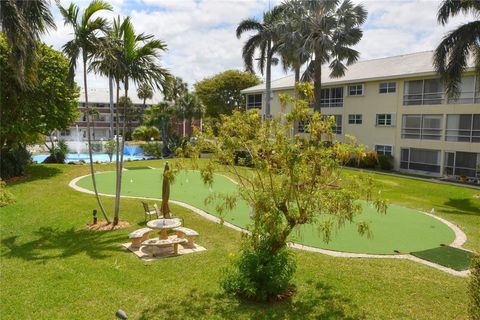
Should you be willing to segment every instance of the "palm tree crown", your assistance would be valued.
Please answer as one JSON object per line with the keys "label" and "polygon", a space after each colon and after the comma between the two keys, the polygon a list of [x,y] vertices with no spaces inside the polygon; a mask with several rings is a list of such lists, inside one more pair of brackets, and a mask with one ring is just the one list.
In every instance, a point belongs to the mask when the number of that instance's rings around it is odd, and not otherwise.
{"label": "palm tree crown", "polygon": [[444,82],[447,96],[457,96],[459,92],[459,88],[461,81],[461,76],[468,66],[469,56],[473,57],[474,62],[477,74],[480,74],[480,1],[476,0],[444,0],[441,5],[437,15],[438,22],[444,25],[448,23],[449,19],[461,13],[466,14],[473,14],[477,19],[462,25],[448,33],[443,39],[436,49],[434,55],[434,66]]}

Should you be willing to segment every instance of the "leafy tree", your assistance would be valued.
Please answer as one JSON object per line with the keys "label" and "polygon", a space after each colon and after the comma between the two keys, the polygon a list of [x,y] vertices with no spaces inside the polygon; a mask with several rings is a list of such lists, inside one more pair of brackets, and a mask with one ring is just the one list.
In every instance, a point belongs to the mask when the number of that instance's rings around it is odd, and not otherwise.
{"label": "leafy tree", "polygon": [[166,102],[161,102],[146,109],[145,114],[145,123],[159,127],[163,146],[162,151],[164,157],[168,157],[171,153],[168,147],[169,136],[170,128],[170,124],[174,111],[170,104]]}
{"label": "leafy tree", "polygon": [[297,0],[288,4],[287,12],[293,12],[296,14],[287,14],[291,17],[296,16],[300,20],[298,32],[302,35],[301,42],[301,47],[305,48],[310,55],[311,59],[302,77],[302,81],[313,80],[315,96],[314,103],[314,109],[320,112],[322,65],[328,63],[331,71],[329,76],[336,78],[343,76],[347,67],[357,61],[359,56],[359,52],[351,48],[361,40],[363,33],[360,28],[367,18],[367,13],[362,5],[355,5],[349,0],[320,0],[316,1],[304,0]]}
{"label": "leafy tree", "polygon": [[11,49],[8,61],[11,67],[13,74],[13,80],[17,81],[20,89],[24,89],[34,84],[36,78],[35,69],[37,61],[36,51],[37,45],[40,40],[41,35],[46,33],[51,28],[56,29],[55,24],[48,1],[44,0],[29,1],[15,0],[2,0],[0,3],[0,22],[1,30],[5,35],[8,43]]}
{"label": "leafy tree", "polygon": [[98,32],[105,32],[108,28],[108,21],[104,18],[98,17],[94,18],[95,14],[101,11],[111,11],[112,7],[107,3],[100,0],[93,0],[83,12],[83,14],[79,15],[79,7],[72,3],[66,8],[62,7],[57,0],[57,4],[64,21],[65,25],[70,25],[73,29],[73,39],[67,42],[63,47],[64,52],[70,60],[70,65],[69,80],[73,82],[74,74],[77,67],[77,62],[80,57],[83,65],[83,73],[87,127],[87,137],[90,162],[90,171],[95,194],[97,202],[106,221],[110,223],[101,200],[98,194],[93,163],[91,137],[90,119],[88,97],[87,72],[88,71],[87,64],[91,58],[98,49],[99,45]]}
{"label": "leafy tree", "polygon": [[160,132],[158,128],[154,126],[149,126],[141,125],[143,126],[139,126],[133,131],[132,136],[135,140],[149,141],[153,138],[154,140],[158,140],[160,137]]}
{"label": "leafy tree", "polygon": [[130,140],[132,132],[132,122],[141,118],[142,111],[137,106],[132,103],[131,99],[123,96],[119,99],[117,108],[121,111],[123,117],[123,121],[125,121],[127,131],[124,134],[126,140]]}
{"label": "leafy tree", "polygon": [[109,156],[110,162],[112,162],[112,158],[114,153],[115,153],[116,147],[116,141],[113,139],[109,139],[104,145],[104,149],[105,153]]}
{"label": "leafy tree", "polygon": [[193,93],[186,91],[179,97],[174,105],[175,115],[176,119],[181,119],[183,123],[183,138],[186,134],[186,120],[192,120],[195,118],[200,119],[203,114],[203,105],[197,95]]}
{"label": "leafy tree", "polygon": [[194,85],[196,94],[199,98],[205,107],[205,115],[211,117],[218,118],[224,114],[230,114],[245,103],[244,98],[240,91],[246,88],[259,84],[260,80],[255,74],[248,72],[243,72],[236,70],[228,70],[211,77],[201,80]]}
{"label": "leafy tree", "polygon": [[253,65],[254,55],[257,50],[260,50],[260,55],[258,58],[258,67],[263,75],[265,69],[266,79],[266,109],[265,113],[267,118],[270,117],[271,91],[271,68],[272,64],[277,62],[273,56],[278,48],[278,44],[274,43],[277,36],[276,29],[276,25],[282,17],[284,6],[275,6],[273,9],[263,14],[263,23],[254,18],[242,20],[236,30],[236,35],[239,39],[244,32],[257,32],[247,40],[244,45],[242,55],[246,70],[253,73]]}
{"label": "leafy tree", "polygon": [[151,87],[146,83],[142,83],[138,86],[137,90],[137,94],[138,98],[143,100],[143,110],[145,109],[146,105],[146,100],[148,99],[152,99],[153,97],[153,91]]}
{"label": "leafy tree", "polygon": [[176,102],[184,93],[188,91],[188,83],[184,82],[182,78],[178,77],[168,77],[166,87],[164,92],[165,98],[168,101],[172,102]]}
{"label": "leafy tree", "polygon": [[444,0],[441,5],[437,15],[438,22],[443,25],[446,25],[450,19],[461,13],[466,14],[470,13],[477,19],[459,26],[454,30],[450,31],[443,39],[436,49],[434,55],[434,64],[435,68],[440,75],[445,84],[447,96],[458,96],[462,73],[467,69],[469,56],[473,57],[477,74],[480,76],[480,1],[476,0]]}
{"label": "leafy tree", "polygon": [[23,90],[15,79],[16,75],[8,61],[11,50],[4,35],[0,34],[0,80],[0,117],[2,121],[0,128],[0,147],[5,151],[17,146],[38,142],[41,137],[55,130],[67,129],[78,117],[78,100],[79,91],[78,87],[68,85],[66,80],[69,69],[68,61],[61,53],[42,43],[37,43],[35,53],[39,62],[33,70],[37,77],[36,85]]}
{"label": "leafy tree", "polygon": [[[215,194],[209,201],[219,201],[217,208],[221,214],[235,206],[238,197],[250,204],[252,222],[240,258],[223,280],[224,288],[231,292],[254,299],[265,300],[282,292],[290,280],[294,266],[285,253],[289,236],[303,224],[315,224],[327,242],[332,238],[335,230],[349,223],[357,224],[359,234],[370,234],[367,221],[354,221],[355,217],[363,210],[358,200],[363,199],[371,203],[382,213],[386,210],[385,202],[373,195],[373,180],[365,175],[353,176],[343,174],[342,167],[352,155],[360,157],[364,154],[364,147],[351,140],[341,142],[333,140],[333,116],[326,120],[319,112],[310,113],[309,106],[313,97],[313,87],[307,83],[297,85],[298,94],[294,97],[282,95],[282,103],[292,105],[292,112],[286,115],[285,120],[275,119],[264,121],[256,110],[245,113],[236,111],[230,116],[223,116],[217,137],[209,127],[202,133],[198,133],[199,140],[185,152],[195,160],[205,147],[214,151],[207,165],[198,166],[205,183],[212,184],[215,170],[233,176],[239,185],[238,194]],[[285,135],[293,128],[296,121],[305,121],[309,118],[308,134]],[[236,164],[239,152],[243,152],[252,164],[252,169],[241,169]]]}

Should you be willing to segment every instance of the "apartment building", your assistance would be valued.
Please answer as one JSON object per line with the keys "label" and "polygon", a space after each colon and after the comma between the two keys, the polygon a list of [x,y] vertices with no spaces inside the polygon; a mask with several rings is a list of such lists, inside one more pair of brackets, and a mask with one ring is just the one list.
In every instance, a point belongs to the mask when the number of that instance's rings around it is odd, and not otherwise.
{"label": "apartment building", "polygon": [[[110,135],[110,119],[112,118],[115,124],[116,119],[115,112],[116,104],[114,104],[114,109],[113,119],[110,110],[110,95],[108,89],[99,89],[95,88],[90,90],[88,95],[90,108],[99,112],[91,117],[91,131],[93,140],[106,140],[115,135],[116,131],[114,127]],[[80,115],[77,121],[68,129],[57,133],[57,138],[69,141],[78,141],[82,142],[87,140],[87,129],[85,101],[84,92],[82,91],[79,98],[79,107]],[[128,118],[126,125],[133,129],[140,125],[141,119],[144,109],[143,104],[143,100],[139,99],[135,91],[129,91],[129,97],[132,102],[138,111],[138,114],[133,115]],[[154,93],[153,99],[146,99],[145,108],[151,105],[162,101],[162,96],[158,93]],[[119,120],[121,126],[124,118],[121,113]],[[122,90],[119,96],[125,96]]]}
{"label": "apartment building", "polygon": [[[340,78],[330,78],[328,68],[322,69],[322,84],[321,113],[335,116],[336,124],[334,131],[340,141],[347,134],[356,136],[359,142],[381,154],[392,155],[394,159],[394,168],[399,171],[439,177],[447,176],[456,177],[466,177],[474,180],[480,178],[480,77],[474,73],[473,62],[462,78],[461,93],[456,99],[446,99],[442,83],[433,69],[433,51],[429,51],[371,60],[361,61],[349,66],[344,76]],[[288,76],[272,82],[272,92],[271,112],[273,116],[282,112],[279,97],[280,93],[293,93],[294,77]],[[241,91],[246,95],[246,105],[248,109],[252,108],[265,109],[265,85],[261,84]],[[305,130],[304,125],[300,122],[296,128],[297,133]]]}

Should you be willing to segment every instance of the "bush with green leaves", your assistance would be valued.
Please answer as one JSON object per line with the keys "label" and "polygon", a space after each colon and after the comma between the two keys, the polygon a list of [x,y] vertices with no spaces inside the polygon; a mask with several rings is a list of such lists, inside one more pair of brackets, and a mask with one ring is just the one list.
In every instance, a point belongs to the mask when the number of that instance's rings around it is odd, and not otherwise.
{"label": "bush with green leaves", "polygon": [[8,149],[4,147],[0,152],[0,177],[3,179],[7,179],[13,177],[20,176],[24,175],[26,167],[31,161],[31,155],[24,146],[17,145]]}
{"label": "bush with green leaves", "polygon": [[255,248],[248,241],[243,244],[240,256],[236,258],[232,266],[225,269],[221,281],[222,288],[228,293],[251,300],[266,301],[275,298],[277,294],[286,292],[291,285],[290,281],[296,269],[296,265],[291,252],[285,247],[273,254],[269,251],[271,246],[266,243],[261,244]]}
{"label": "bush with green leaves", "polygon": [[144,155],[148,156],[159,157],[162,155],[162,151],[163,145],[162,143],[155,142],[153,143],[148,143],[144,145],[143,144]]}
{"label": "bush with green leaves", "polygon": [[136,128],[135,129],[132,134],[133,139],[137,141],[151,141],[151,139],[158,140],[160,137],[160,132],[158,128],[154,126],[147,126],[143,125]]}
{"label": "bush with green leaves", "polygon": [[6,188],[6,183],[0,179],[0,207],[2,207],[6,206],[15,202],[15,198],[14,197]]}
{"label": "bush with green leaves", "polygon": [[469,312],[471,320],[480,320],[480,254],[476,254],[472,260],[471,266],[470,270],[471,270],[469,286]]}
{"label": "bush with green leaves", "polygon": [[69,150],[68,146],[64,140],[59,140],[55,146],[50,150],[50,155],[42,162],[45,163],[65,163],[65,160],[69,152]]}
{"label": "bush with green leaves", "polygon": [[110,162],[112,162],[112,159],[113,155],[116,151],[116,143],[115,139],[110,139],[104,144],[103,148],[105,152],[109,157]]}
{"label": "bush with green leaves", "polygon": [[380,169],[389,171],[393,169],[393,157],[390,155],[378,155],[378,164]]}

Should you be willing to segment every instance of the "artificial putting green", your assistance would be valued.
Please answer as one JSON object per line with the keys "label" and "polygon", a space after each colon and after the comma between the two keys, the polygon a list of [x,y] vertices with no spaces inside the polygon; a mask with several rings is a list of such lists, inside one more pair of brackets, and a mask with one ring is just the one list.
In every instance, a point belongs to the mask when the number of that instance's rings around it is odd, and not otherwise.
{"label": "artificial putting green", "polygon": [[412,252],[411,254],[417,257],[458,271],[467,270],[469,267],[474,255],[473,253],[465,250],[448,246],[441,246],[439,247],[416,252]]}
{"label": "artificial putting green", "polygon": [[[355,218],[356,221],[367,221],[373,234],[372,238],[359,235],[355,224],[347,224],[335,234],[332,241],[325,243],[319,233],[313,225],[304,226],[292,235],[291,240],[303,244],[314,247],[346,252],[377,254],[393,254],[395,250],[405,253],[425,250],[437,247],[441,244],[450,244],[455,238],[454,232],[446,225],[438,220],[414,210],[390,204],[386,215],[377,213],[370,205],[364,202],[362,213]],[[204,185],[199,172],[195,171],[184,171],[178,174],[171,190],[171,199],[187,203],[218,217],[215,203],[205,204],[205,199],[213,192],[234,193],[237,187],[231,180],[216,174],[212,188]],[[162,170],[139,170],[125,171],[123,176],[122,195],[155,198],[161,198],[162,180]],[[224,220],[241,227],[246,227],[249,222],[250,209],[246,202],[240,201],[232,212],[228,212],[223,216]],[[114,194],[115,190],[115,172],[104,172],[96,176],[99,193]],[[87,176],[77,182],[77,186],[92,190],[91,178]],[[139,216],[143,217],[142,207],[139,203]]]}

